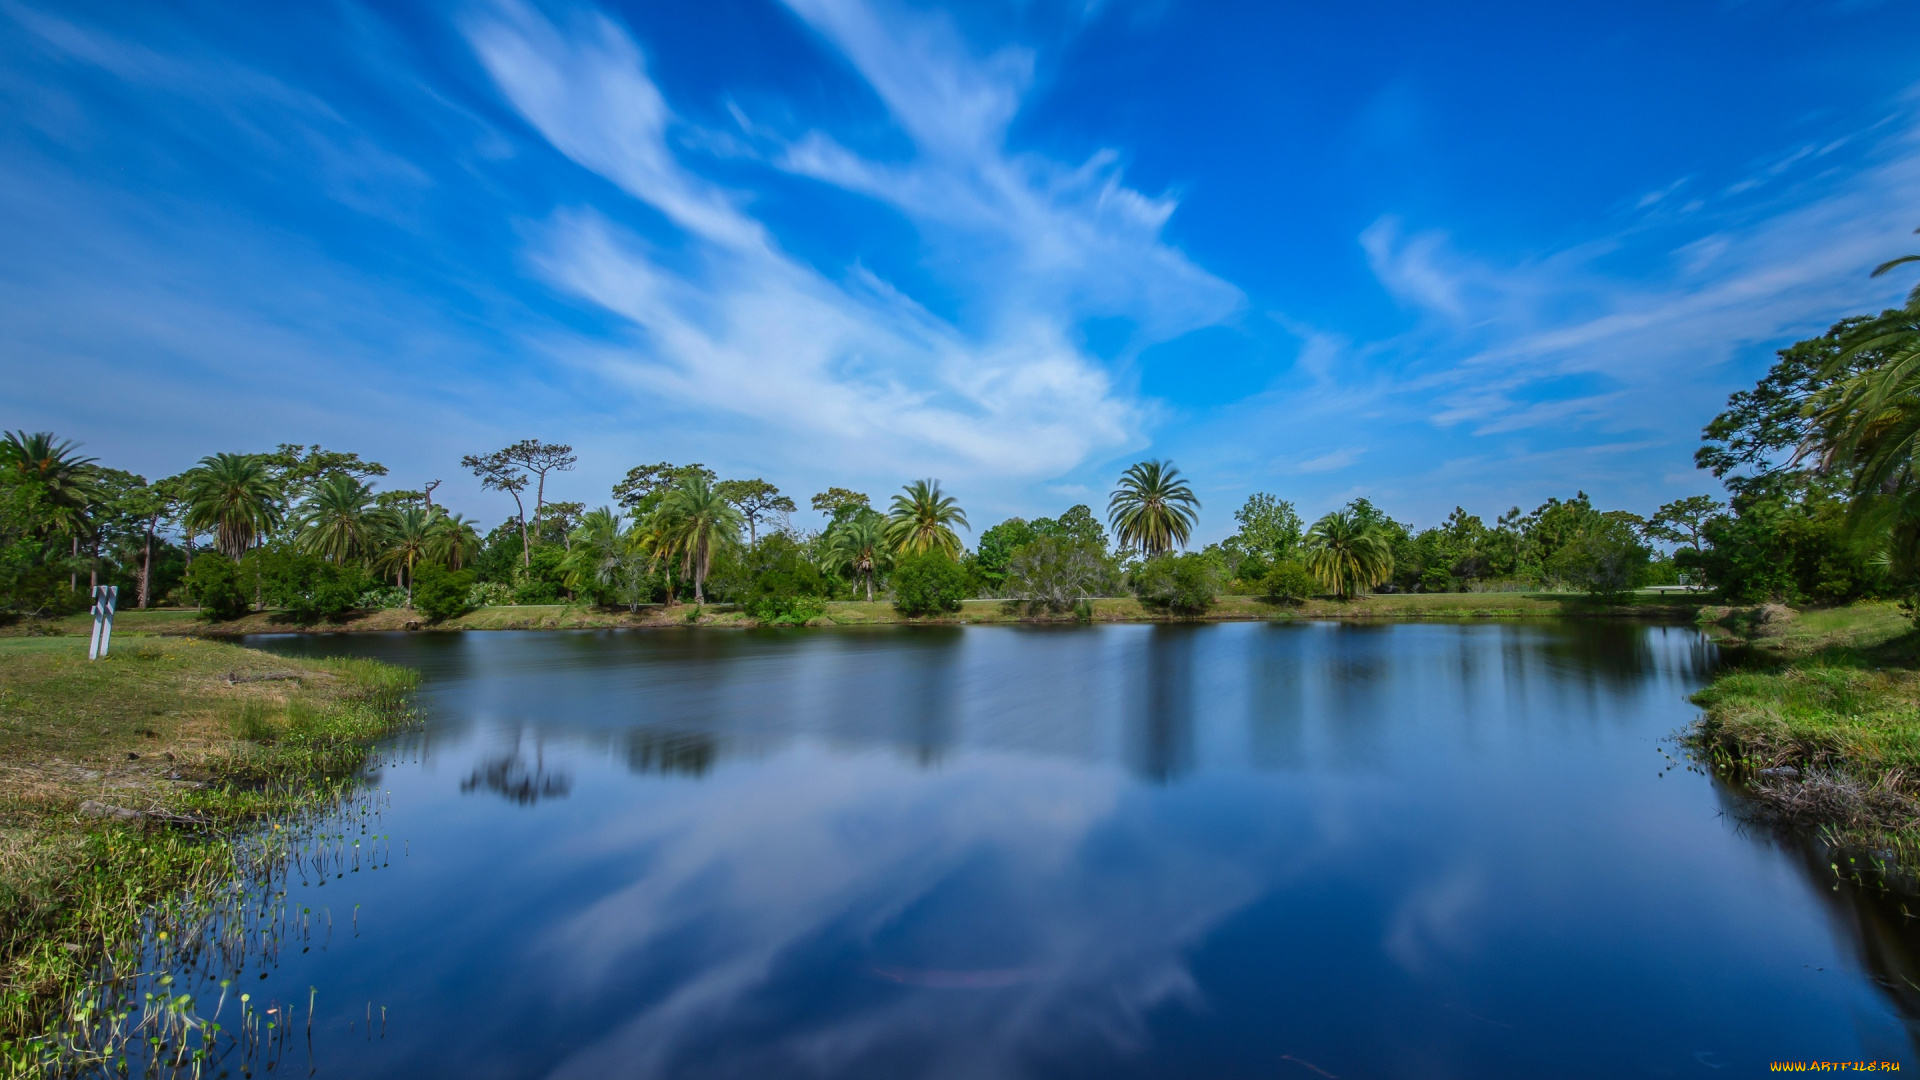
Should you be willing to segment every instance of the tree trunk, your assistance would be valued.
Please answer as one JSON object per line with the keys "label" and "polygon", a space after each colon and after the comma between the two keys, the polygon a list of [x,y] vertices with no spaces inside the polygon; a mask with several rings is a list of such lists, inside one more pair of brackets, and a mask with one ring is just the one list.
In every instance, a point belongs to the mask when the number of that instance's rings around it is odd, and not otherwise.
{"label": "tree trunk", "polygon": [[[77,569],[70,572],[70,591],[77,592]],[[71,552],[73,558],[77,559],[78,553],[78,536],[76,532],[72,538],[72,545]]]}
{"label": "tree trunk", "polygon": [[138,607],[143,610],[149,607],[151,571],[152,547],[158,514],[156,512],[150,516],[143,549],[139,585]]}
{"label": "tree trunk", "polygon": [[523,540],[523,566],[530,569],[530,544],[524,506],[517,492],[513,494],[516,500],[517,513]]}

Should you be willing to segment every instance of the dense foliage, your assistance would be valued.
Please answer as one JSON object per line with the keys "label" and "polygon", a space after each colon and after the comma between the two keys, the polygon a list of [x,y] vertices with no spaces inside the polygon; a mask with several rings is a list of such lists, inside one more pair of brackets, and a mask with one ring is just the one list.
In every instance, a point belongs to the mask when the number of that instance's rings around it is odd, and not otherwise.
{"label": "dense foliage", "polygon": [[894,604],[902,614],[912,617],[956,613],[969,592],[967,574],[957,562],[938,549],[901,557],[893,575]]}
{"label": "dense foliage", "polygon": [[1486,519],[1457,506],[1440,524],[1416,529],[1360,497],[1307,523],[1291,502],[1257,491],[1234,514],[1235,532],[1199,552],[1186,552],[1201,504],[1171,462],[1143,461],[1124,469],[1110,495],[1106,526],[1083,504],[1050,518],[1009,518],[982,531],[968,551],[966,512],[933,478],[906,484],[881,513],[866,492],[831,486],[808,501],[827,521],[817,532],[792,527],[797,502],[763,479],[724,479],[703,465],[660,462],[630,468],[601,508],[545,499],[546,480],[576,467],[572,447],[530,439],[460,460],[485,489],[511,498],[513,512],[488,531],[432,502],[437,479],[417,491],[376,489],[387,468],[356,455],[289,443],[267,453],[213,453],[182,474],[155,481],[103,466],[52,433],[10,432],[0,439],[0,614],[48,615],[85,607],[93,584],[120,585],[122,606],[197,602],[208,618],[229,619],[261,606],[309,623],[373,606],[410,605],[437,621],[489,603],[618,605],[736,603],[762,624],[798,624],[820,617],[830,600],[888,598],[907,615],[954,614],[967,596],[1000,597],[1036,616],[1090,613],[1092,600],[1128,590],[1150,609],[1189,616],[1206,611],[1223,590],[1290,604],[1317,594],[1350,599],[1372,591],[1575,590],[1608,597],[1650,584],[1692,583],[1735,601],[1841,602],[1869,596],[1920,597],[1920,304],[1839,322],[1824,334],[1782,350],[1769,372],[1706,425],[1696,462],[1726,486],[1727,501],[1701,494],[1668,502],[1647,516],[1595,507],[1584,491]]}

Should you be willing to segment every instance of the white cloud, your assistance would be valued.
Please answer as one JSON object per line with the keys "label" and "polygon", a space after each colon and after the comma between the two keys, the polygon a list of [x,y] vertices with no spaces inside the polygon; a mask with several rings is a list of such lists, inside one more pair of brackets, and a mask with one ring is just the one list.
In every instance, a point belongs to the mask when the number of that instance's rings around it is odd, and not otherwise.
{"label": "white cloud", "polygon": [[[940,264],[970,288],[966,325],[941,317],[864,267],[834,278],[791,256],[743,201],[688,169],[667,136],[677,121],[626,31],[596,13],[561,27],[518,3],[488,7],[463,27],[478,56],[507,99],[555,148],[660,213],[689,240],[671,259],[613,221],[618,207],[568,209],[550,220],[535,260],[552,283],[625,318],[637,331],[624,343],[561,347],[622,384],[682,406],[724,411],[810,448],[814,456],[862,457],[926,471],[1038,477],[1061,474],[1090,457],[1139,442],[1147,408],[1116,391],[1106,370],[1074,345],[1074,324],[1088,315],[1124,314],[1136,320],[1142,345],[1218,321],[1236,309],[1240,295],[1158,239],[1174,203],[1125,188],[1108,154],[1075,169],[1003,151],[1004,134],[1031,77],[1032,57],[1016,49],[974,61],[943,22],[907,20],[865,5],[806,3],[794,7],[848,56],[920,151],[913,161],[883,167],[862,160],[818,131],[777,150],[780,166],[894,204],[938,244],[965,243],[970,258]],[[736,110],[748,138],[765,138]]]}

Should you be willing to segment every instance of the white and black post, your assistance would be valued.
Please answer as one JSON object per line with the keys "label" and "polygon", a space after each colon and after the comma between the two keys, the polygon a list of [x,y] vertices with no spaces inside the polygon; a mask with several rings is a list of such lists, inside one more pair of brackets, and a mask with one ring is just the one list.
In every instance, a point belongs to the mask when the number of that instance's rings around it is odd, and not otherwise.
{"label": "white and black post", "polygon": [[117,586],[95,586],[93,590],[94,600],[93,608],[94,622],[88,659],[95,660],[104,657],[108,654],[112,629],[112,623],[117,597]]}

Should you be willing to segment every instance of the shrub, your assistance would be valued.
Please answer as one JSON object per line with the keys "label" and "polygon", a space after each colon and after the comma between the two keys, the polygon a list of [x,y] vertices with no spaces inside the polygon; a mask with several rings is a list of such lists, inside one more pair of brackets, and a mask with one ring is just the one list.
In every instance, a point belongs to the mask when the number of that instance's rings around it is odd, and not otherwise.
{"label": "shrub", "polygon": [[473,574],[467,571],[451,572],[439,566],[420,567],[415,576],[413,590],[414,608],[431,620],[437,622],[463,614],[472,609],[469,598],[474,586]]}
{"label": "shrub", "polygon": [[1178,555],[1164,554],[1148,559],[1133,574],[1132,587],[1135,595],[1146,608],[1186,616],[1205,614],[1218,597],[1221,587],[1218,568],[1213,560],[1196,553]]}
{"label": "shrub", "polygon": [[719,589],[738,597],[748,616],[765,625],[799,625],[825,612],[824,600],[833,586],[808,558],[806,550],[790,534],[775,532],[761,537],[753,547],[729,555],[708,580],[709,597]]}
{"label": "shrub", "polygon": [[344,567],[314,556],[277,547],[259,550],[249,554],[240,566],[243,589],[249,576],[268,605],[284,609],[300,623],[310,623],[322,618],[338,618],[357,606],[360,596],[370,584],[361,569]]}
{"label": "shrub", "polygon": [[200,616],[210,621],[235,619],[246,613],[250,605],[248,594],[242,582],[238,564],[218,551],[198,554],[189,567],[185,580],[189,593],[200,606]]}
{"label": "shrub", "polygon": [[895,608],[908,617],[958,612],[968,592],[968,575],[958,562],[942,553],[929,552],[903,558],[898,563],[892,577]]}
{"label": "shrub", "polygon": [[466,601],[469,610],[482,607],[508,605],[514,602],[514,590],[506,584],[488,581],[476,583],[470,586]]}
{"label": "shrub", "polygon": [[407,598],[405,590],[396,586],[384,584],[365,586],[354,604],[358,608],[372,610],[395,608],[405,606]]}
{"label": "shrub", "polygon": [[1022,602],[1029,613],[1064,613],[1106,591],[1114,576],[1114,569],[1101,544],[1055,537],[1043,536],[1015,549],[1008,563],[1005,578],[1005,592],[1009,598]]}
{"label": "shrub", "polygon": [[1264,593],[1269,599],[1278,602],[1299,603],[1315,594],[1319,583],[1307,568],[1297,560],[1284,560],[1273,566],[1262,581]]}

